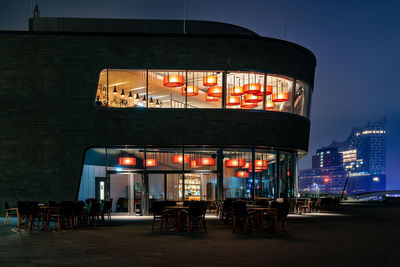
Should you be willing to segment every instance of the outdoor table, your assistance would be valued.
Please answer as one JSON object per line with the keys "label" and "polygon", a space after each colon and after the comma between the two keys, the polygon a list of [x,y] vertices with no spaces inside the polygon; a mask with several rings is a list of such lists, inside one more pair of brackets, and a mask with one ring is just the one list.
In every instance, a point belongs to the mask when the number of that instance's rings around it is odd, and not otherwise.
{"label": "outdoor table", "polygon": [[[39,205],[39,207],[42,211],[42,230],[47,230],[48,228],[47,222],[47,218],[48,212],[52,209],[59,209],[55,206]],[[46,221],[43,219],[46,218]]]}
{"label": "outdoor table", "polygon": [[[258,226],[258,232],[262,233],[263,231],[263,213],[269,214],[274,216],[275,224],[277,224],[277,212],[276,208],[258,207],[251,207],[250,210],[252,210],[256,211],[257,222]],[[252,205],[255,206],[261,206],[259,205]]]}
{"label": "outdoor table", "polygon": [[180,221],[181,219],[181,211],[185,209],[189,209],[189,206],[167,206],[164,208],[168,209],[172,209],[174,212],[174,217],[176,225],[175,226],[176,232],[181,231]]}
{"label": "outdoor table", "polygon": [[245,206],[249,209],[260,208],[264,208],[266,207],[262,205],[252,204],[248,204]]}

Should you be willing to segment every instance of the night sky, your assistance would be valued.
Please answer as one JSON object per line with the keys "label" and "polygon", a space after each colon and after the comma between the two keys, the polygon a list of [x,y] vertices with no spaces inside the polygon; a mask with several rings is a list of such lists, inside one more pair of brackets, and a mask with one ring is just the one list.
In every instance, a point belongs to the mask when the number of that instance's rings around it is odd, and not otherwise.
{"label": "night sky", "polygon": [[[199,1],[187,0],[186,19],[219,21],[238,25],[248,28],[263,36],[285,39],[285,16],[287,28],[286,40],[300,44],[311,50],[316,55],[317,65],[311,115],[311,130],[309,155],[299,162],[299,168],[311,168],[311,155],[321,146],[329,144],[332,140],[343,141],[350,133],[354,126],[362,127],[369,121],[378,120],[386,116],[388,130],[387,189],[400,189],[400,76],[399,72],[400,56],[400,1],[390,1],[378,0],[372,1],[330,0],[292,0],[280,1],[276,0],[218,1],[203,0]],[[74,0],[64,1],[42,0],[33,2],[38,4],[42,17],[77,17],[159,19],[183,19],[183,0],[148,0],[144,1],[122,0]],[[2,3],[0,10],[0,30],[27,30],[30,13],[30,0],[16,0]]]}

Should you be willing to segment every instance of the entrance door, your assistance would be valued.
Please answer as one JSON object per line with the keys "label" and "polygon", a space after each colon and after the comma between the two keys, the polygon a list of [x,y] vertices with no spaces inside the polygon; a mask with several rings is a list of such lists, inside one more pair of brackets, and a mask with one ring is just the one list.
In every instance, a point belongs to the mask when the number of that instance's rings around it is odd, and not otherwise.
{"label": "entrance door", "polygon": [[110,197],[110,192],[109,179],[108,179],[105,177],[95,177],[95,198],[99,201],[104,201],[109,199]]}

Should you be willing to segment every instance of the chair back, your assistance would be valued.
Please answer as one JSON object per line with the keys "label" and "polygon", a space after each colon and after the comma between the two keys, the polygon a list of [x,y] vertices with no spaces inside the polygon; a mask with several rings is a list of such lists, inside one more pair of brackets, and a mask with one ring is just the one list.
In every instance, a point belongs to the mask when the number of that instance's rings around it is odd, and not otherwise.
{"label": "chair back", "polygon": [[246,217],[247,215],[247,211],[246,202],[244,201],[237,201],[233,203],[233,212],[236,217]]}
{"label": "chair back", "polygon": [[152,209],[153,215],[157,216],[158,215],[162,215],[165,205],[166,204],[160,201],[155,201],[153,202],[152,203]]}
{"label": "chair back", "polygon": [[74,208],[74,201],[62,201],[56,205],[59,207],[59,211],[60,215],[65,216],[72,216]]}
{"label": "chair back", "polygon": [[189,215],[193,217],[198,217],[203,215],[204,203],[201,201],[191,201],[189,204]]}
{"label": "chair back", "polygon": [[289,202],[285,201],[286,202],[277,202],[277,214],[278,220],[280,220],[286,217],[288,217],[287,216],[289,212],[290,206]]}
{"label": "chair back", "polygon": [[5,210],[9,209],[10,208],[8,202],[5,202],[4,205],[5,206]]}
{"label": "chair back", "polygon": [[18,211],[21,216],[25,216],[30,215],[30,202],[28,201],[18,201],[17,203]]}

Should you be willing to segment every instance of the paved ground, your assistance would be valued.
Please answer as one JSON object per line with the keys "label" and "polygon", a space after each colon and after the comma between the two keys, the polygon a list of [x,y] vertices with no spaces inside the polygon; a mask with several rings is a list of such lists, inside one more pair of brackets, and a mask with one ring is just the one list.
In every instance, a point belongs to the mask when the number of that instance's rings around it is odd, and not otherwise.
{"label": "paved ground", "polygon": [[360,205],[342,206],[340,213],[298,216],[290,216],[289,221],[289,235],[282,237],[277,237],[265,235],[233,233],[216,219],[208,220],[208,232],[191,234],[183,233],[151,233],[151,221],[145,219],[127,220],[122,217],[109,226],[102,226],[80,229],[73,232],[69,231],[58,232],[54,231],[44,232],[36,230],[30,233],[16,231],[15,226],[0,225],[0,266],[143,266],[219,266],[223,265],[238,266],[248,265],[257,266],[400,266],[400,205],[371,204],[373,205]]}

